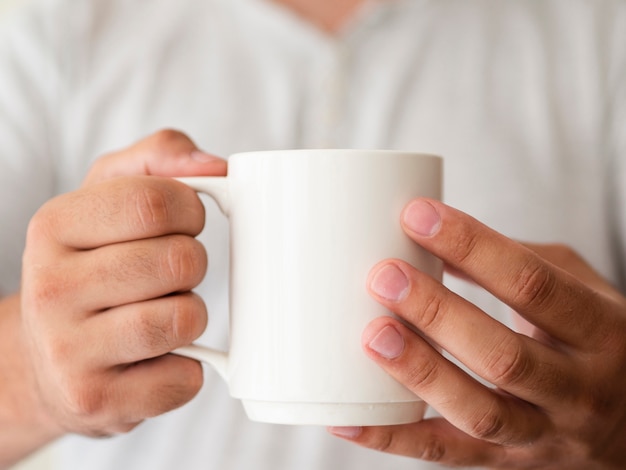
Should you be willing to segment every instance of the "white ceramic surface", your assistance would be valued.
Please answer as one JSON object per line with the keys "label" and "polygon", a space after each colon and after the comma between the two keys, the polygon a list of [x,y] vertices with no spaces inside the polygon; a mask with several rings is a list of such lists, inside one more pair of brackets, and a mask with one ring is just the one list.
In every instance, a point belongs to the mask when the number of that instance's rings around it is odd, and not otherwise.
{"label": "white ceramic surface", "polygon": [[361,349],[361,333],[373,318],[390,314],[368,295],[365,288],[368,272],[380,260],[392,257],[406,260],[437,278],[441,278],[441,262],[423,251],[404,234],[399,223],[400,213],[407,202],[416,196],[441,197],[442,161],[439,157],[401,152],[346,150],[295,150],[241,153],[230,157],[227,177],[182,178],[183,183],[214,197],[231,222],[231,310],[230,351],[214,351],[194,345],[175,351],[212,364],[227,382],[232,396],[242,400],[249,417],[253,420],[292,424],[348,425],[394,424],[419,420],[423,415],[425,404],[374,364]]}

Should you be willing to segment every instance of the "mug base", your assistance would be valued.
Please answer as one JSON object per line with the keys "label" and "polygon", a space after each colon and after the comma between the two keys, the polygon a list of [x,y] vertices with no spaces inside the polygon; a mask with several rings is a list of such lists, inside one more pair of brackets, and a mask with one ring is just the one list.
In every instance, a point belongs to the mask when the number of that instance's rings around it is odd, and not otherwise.
{"label": "mug base", "polygon": [[295,403],[242,400],[243,406],[249,418],[254,421],[278,424],[304,425],[341,426],[362,426],[404,424],[420,421],[424,416],[428,404],[420,400],[411,402],[381,403]]}

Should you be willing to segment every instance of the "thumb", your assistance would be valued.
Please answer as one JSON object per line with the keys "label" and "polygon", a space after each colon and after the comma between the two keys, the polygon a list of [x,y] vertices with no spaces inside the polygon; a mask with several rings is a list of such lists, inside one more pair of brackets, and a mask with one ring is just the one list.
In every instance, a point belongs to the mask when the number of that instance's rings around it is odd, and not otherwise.
{"label": "thumb", "polygon": [[181,176],[225,176],[227,169],[226,161],[218,157],[199,150],[193,141],[183,133],[175,130],[161,130],[149,136],[125,149],[107,154],[94,162],[82,185],[86,186],[119,176],[145,175],[168,176],[172,177]]}

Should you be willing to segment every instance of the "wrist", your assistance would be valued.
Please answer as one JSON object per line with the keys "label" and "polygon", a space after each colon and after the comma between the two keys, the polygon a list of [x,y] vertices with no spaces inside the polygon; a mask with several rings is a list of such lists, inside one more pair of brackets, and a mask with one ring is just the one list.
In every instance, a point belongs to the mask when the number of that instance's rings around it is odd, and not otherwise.
{"label": "wrist", "polygon": [[0,299],[0,378],[3,385],[0,389],[0,468],[13,464],[62,435],[63,431],[53,420],[42,400],[33,367],[29,357],[25,332],[22,327],[19,295]]}

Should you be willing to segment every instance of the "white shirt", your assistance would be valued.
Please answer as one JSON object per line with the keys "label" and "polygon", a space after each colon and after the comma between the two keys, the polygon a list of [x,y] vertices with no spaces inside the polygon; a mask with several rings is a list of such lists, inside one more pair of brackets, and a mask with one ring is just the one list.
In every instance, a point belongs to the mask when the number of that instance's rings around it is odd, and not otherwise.
{"label": "white shirt", "polygon": [[[327,147],[404,149],[441,154],[445,157],[445,200],[511,237],[522,240],[569,243],[614,283],[626,287],[626,2],[605,0],[403,0],[369,3],[337,38],[328,37],[282,8],[263,0],[36,0],[5,22],[0,38],[0,200],[1,228],[0,293],[14,292],[19,283],[20,256],[27,221],[41,203],[55,194],[76,188],[94,159],[165,127],[182,129],[206,150],[225,156],[238,151],[286,148]],[[438,466],[365,450],[331,437],[322,428],[276,426],[249,422],[216,373],[207,368],[203,390],[189,405],[147,422],[129,434],[105,440],[71,437],[62,441],[63,469],[196,469],[237,470],[426,469]],[[201,341],[227,349],[227,221],[209,201],[207,227],[201,238],[209,250],[210,271],[200,288],[210,311],[210,326]],[[507,309],[477,289],[450,278],[448,285],[504,321]]]}

